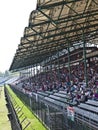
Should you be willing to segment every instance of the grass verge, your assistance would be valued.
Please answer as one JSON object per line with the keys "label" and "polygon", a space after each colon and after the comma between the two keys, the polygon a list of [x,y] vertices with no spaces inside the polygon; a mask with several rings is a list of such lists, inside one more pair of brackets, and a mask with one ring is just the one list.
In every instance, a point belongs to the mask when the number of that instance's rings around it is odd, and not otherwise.
{"label": "grass verge", "polygon": [[[15,101],[20,108],[22,108],[22,113],[21,114],[24,113],[24,115],[28,118],[26,119],[32,123],[25,129],[28,130],[33,130],[31,129],[36,130],[47,130],[43,125],[35,116],[36,115],[32,115],[34,114],[27,108],[28,107],[24,105],[24,104],[17,96],[11,89],[8,85],[7,87],[8,91],[11,96]],[[19,119],[21,123],[22,120],[23,121],[24,118],[22,115]],[[24,123],[24,121],[22,124],[23,129],[25,127],[27,122]],[[20,113],[18,113],[18,118],[20,116]]]}

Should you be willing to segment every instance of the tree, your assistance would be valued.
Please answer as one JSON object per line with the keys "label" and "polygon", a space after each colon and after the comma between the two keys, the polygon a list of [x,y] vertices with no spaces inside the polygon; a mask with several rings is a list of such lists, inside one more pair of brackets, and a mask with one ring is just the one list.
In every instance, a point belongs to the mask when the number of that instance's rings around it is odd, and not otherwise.
{"label": "tree", "polygon": [[10,71],[6,70],[4,75],[5,77],[9,76],[9,72]]}
{"label": "tree", "polygon": [[0,76],[1,78],[4,74],[5,73],[0,72]]}

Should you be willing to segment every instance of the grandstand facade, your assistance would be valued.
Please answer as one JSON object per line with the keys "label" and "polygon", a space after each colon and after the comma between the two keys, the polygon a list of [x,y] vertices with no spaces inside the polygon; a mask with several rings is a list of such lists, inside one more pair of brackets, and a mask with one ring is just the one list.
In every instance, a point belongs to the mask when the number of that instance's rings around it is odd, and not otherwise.
{"label": "grandstand facade", "polygon": [[37,0],[37,4],[36,9],[31,12],[28,25],[29,26],[25,27],[23,37],[21,37],[20,43],[17,50],[10,67],[10,71],[20,71],[20,78],[15,85],[12,86],[14,91],[22,97],[27,96],[26,103],[30,100],[31,102],[29,106],[47,127],[51,130],[97,130],[98,128],[98,80],[98,18],[98,0]]}

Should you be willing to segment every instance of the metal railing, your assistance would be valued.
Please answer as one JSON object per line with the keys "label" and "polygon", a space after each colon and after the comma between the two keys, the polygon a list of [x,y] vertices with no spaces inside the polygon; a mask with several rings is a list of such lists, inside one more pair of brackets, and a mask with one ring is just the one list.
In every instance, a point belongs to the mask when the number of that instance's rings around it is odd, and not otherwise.
{"label": "metal railing", "polygon": [[[37,94],[37,95],[36,97],[36,93],[31,97],[27,95],[26,95],[20,91],[16,90],[18,89],[13,88],[13,90],[19,97],[30,109],[30,110],[34,112],[36,116],[40,119],[42,123],[46,125],[50,130],[97,130],[98,128],[98,120],[97,122],[92,120],[93,119],[89,119],[91,118],[83,115],[78,114],[80,113],[75,112],[75,116],[74,121],[71,121],[67,116],[67,108],[63,108],[61,104],[61,107],[59,103],[59,105],[55,104],[55,100],[57,104],[57,102],[55,99],[54,102],[49,101],[45,101],[45,97]],[[49,97],[48,95],[47,97]]]}
{"label": "metal railing", "polygon": [[12,124],[12,122],[13,120],[15,124],[14,128],[15,126],[17,130],[22,130],[21,125],[19,121],[16,113],[14,108],[10,99],[10,97],[6,88],[7,87],[4,87],[6,102],[7,100],[7,106],[10,112],[8,115],[9,118]]}

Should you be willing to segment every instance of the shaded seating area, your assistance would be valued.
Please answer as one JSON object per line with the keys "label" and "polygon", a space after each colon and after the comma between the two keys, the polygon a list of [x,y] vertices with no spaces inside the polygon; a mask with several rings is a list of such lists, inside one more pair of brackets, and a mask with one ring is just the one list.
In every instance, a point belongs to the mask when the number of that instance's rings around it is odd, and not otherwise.
{"label": "shaded seating area", "polygon": [[[14,91],[17,95],[21,95],[19,97],[24,101],[37,116],[49,127],[51,126],[52,129],[58,129],[60,126],[62,130],[62,128],[70,127],[72,130],[74,125],[74,129],[78,128],[84,129],[84,125],[86,130],[87,129],[91,128],[93,130],[97,130],[98,128],[98,117],[97,119],[98,113],[98,101],[90,100],[84,103],[80,103],[80,105],[77,105],[77,103],[71,103],[65,98],[63,94],[62,93],[59,97],[59,91],[57,96],[57,92],[52,93],[38,92],[32,92],[32,96],[31,98],[20,91],[20,94],[14,87]],[[74,111],[74,121],[70,121],[72,120],[68,118],[68,113],[67,108],[70,106]],[[58,122],[59,124],[59,126],[57,128],[54,124]],[[58,121],[62,119],[61,123]],[[63,95],[62,97],[60,96]],[[70,125],[71,122],[71,127]],[[26,96],[26,99],[25,97]],[[65,122],[67,123],[64,123]]]}
{"label": "shaded seating area", "polygon": [[[36,9],[31,12],[29,19],[29,23],[27,27],[25,27],[23,37],[21,37],[20,43],[16,52],[9,70],[14,72],[19,70],[20,74],[20,79],[12,87],[13,90],[22,96],[27,98],[23,99],[28,106],[30,105],[30,99],[32,99],[32,105],[30,106],[37,116],[48,126],[50,130],[90,130],[98,130],[97,122],[98,124],[97,117],[94,121],[93,117],[97,115],[97,108],[96,103],[98,99],[98,38],[98,25],[97,21],[98,17],[98,7],[97,0],[87,0],[89,1],[81,0],[66,0],[68,1],[60,0],[38,0],[37,3]],[[70,120],[69,117],[67,119],[68,114],[72,119],[74,115],[74,119]],[[60,125],[57,123],[60,122]],[[90,115],[95,114],[92,116]]]}

